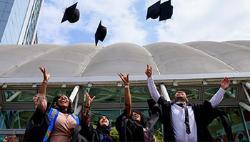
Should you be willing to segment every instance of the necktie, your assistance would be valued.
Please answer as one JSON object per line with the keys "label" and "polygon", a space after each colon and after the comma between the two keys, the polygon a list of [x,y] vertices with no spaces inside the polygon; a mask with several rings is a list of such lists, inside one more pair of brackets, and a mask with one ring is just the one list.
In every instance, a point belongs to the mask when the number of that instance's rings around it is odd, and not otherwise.
{"label": "necktie", "polygon": [[189,134],[191,133],[190,128],[189,121],[189,117],[188,110],[187,106],[184,106],[185,114],[185,122],[184,122],[186,126],[186,133]]}

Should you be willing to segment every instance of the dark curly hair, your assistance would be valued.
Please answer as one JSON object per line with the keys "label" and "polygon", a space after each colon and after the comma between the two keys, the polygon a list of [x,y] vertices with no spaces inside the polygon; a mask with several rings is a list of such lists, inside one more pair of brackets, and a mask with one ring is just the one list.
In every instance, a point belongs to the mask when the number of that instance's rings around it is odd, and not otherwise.
{"label": "dark curly hair", "polygon": [[[65,94],[60,94],[58,95],[55,97],[54,97],[52,102],[51,107],[57,109],[61,112],[62,112],[62,111],[58,105],[58,99]],[[73,114],[73,109],[72,102],[69,98],[69,105],[67,109],[67,113],[71,114],[72,112]]]}

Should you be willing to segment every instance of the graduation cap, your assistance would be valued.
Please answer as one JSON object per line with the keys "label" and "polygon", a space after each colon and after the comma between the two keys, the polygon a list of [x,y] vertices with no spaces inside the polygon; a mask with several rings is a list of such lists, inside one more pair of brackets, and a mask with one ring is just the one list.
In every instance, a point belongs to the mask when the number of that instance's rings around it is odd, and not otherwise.
{"label": "graduation cap", "polygon": [[77,6],[77,2],[71,6],[67,8],[66,9],[64,13],[64,15],[61,22],[62,23],[67,20],[71,23],[74,23],[78,21],[80,16],[80,12],[79,11],[76,7]]}
{"label": "graduation cap", "polygon": [[147,11],[147,15],[146,19],[150,18],[155,19],[159,17],[160,17],[159,20],[159,21],[166,20],[171,18],[173,13],[173,6],[171,4],[171,0],[166,1],[161,4],[161,1],[159,0],[159,1],[149,7]]}
{"label": "graduation cap", "polygon": [[95,45],[97,45],[98,41],[99,40],[103,42],[104,39],[107,33],[107,28],[102,25],[101,22],[101,20],[96,31],[95,36]]}
{"label": "graduation cap", "polygon": [[150,18],[155,19],[159,17],[160,13],[160,1],[157,2],[149,7],[147,11],[147,15],[146,19]]}
{"label": "graduation cap", "polygon": [[171,4],[171,0],[169,0],[165,2],[160,5],[160,16],[159,21],[166,20],[171,18],[173,13],[173,6]]}

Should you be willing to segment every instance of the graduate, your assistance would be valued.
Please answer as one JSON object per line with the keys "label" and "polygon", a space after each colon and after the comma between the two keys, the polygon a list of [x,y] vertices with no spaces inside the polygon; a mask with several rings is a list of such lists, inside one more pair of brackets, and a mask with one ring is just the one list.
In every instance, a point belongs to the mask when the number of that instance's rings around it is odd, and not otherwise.
{"label": "graduate", "polygon": [[41,67],[40,68],[40,69],[43,75],[43,81],[40,87],[39,88],[37,95],[33,97],[33,99],[35,107],[35,111],[29,122],[25,132],[24,141],[29,142],[35,142],[33,141],[42,142],[48,142],[46,141],[55,142],[69,142],[74,141],[72,136],[76,136],[75,139],[76,140],[78,136],[73,133],[77,133],[78,127],[80,122],[78,116],[76,116],[73,112],[71,104],[72,104],[71,100],[65,95],[64,94],[60,94],[54,98],[51,104],[52,105],[48,105],[46,97],[46,92],[48,81],[50,77],[50,75],[46,69],[47,68]]}
{"label": "graduate", "polygon": [[95,97],[95,96],[91,98],[89,94],[87,92],[86,95],[86,100],[83,113],[82,114],[82,128],[80,132],[81,135],[85,137],[88,141],[89,142],[114,142],[114,139],[110,136],[111,126],[109,118],[105,115],[100,116],[98,120],[97,126],[95,129],[91,123],[91,118],[89,113],[91,105]]}
{"label": "graduate", "polygon": [[207,141],[213,141],[211,137],[207,128],[208,124],[216,117],[216,108],[222,100],[224,96],[226,90],[229,86],[230,82],[228,78],[226,77],[221,81],[219,90],[216,93],[209,101],[206,101],[202,104],[191,104],[188,100],[186,92],[182,91],[177,91],[175,95],[175,100],[171,102],[172,101],[167,101],[159,94],[152,78],[152,66],[148,65],[147,66],[145,73],[147,77],[148,88],[151,96],[154,100],[156,102],[161,106],[162,115],[159,117],[162,122],[164,127],[164,141],[188,142]]}
{"label": "graduate", "polygon": [[[141,112],[139,111],[132,110],[132,99],[130,91],[129,75],[120,73],[119,76],[123,82],[124,84],[124,100],[125,108],[124,113],[123,113],[117,118],[116,123],[116,128],[119,134],[120,141],[123,142],[155,142],[155,138],[150,130],[150,128],[152,128],[156,121],[146,121],[146,120]],[[154,117],[151,119],[157,119],[158,121],[158,117]],[[153,122],[151,123],[146,123],[148,122]]]}

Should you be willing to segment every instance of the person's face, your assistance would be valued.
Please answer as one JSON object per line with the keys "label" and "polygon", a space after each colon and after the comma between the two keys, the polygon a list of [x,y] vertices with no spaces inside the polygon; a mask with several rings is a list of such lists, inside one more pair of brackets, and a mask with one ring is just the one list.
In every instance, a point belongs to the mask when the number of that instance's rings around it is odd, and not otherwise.
{"label": "person's face", "polygon": [[132,112],[132,119],[136,121],[141,122],[141,115],[140,114],[136,112]]}
{"label": "person's face", "polygon": [[99,123],[101,127],[108,126],[109,126],[109,121],[107,117],[105,116],[101,116],[100,120],[99,118]]}
{"label": "person's face", "polygon": [[177,91],[175,95],[176,102],[177,101],[186,102],[187,100],[186,93],[183,91]]}
{"label": "person's face", "polygon": [[16,142],[17,141],[17,137],[14,135],[12,136],[6,136],[4,140],[2,141],[5,142]]}
{"label": "person's face", "polygon": [[59,97],[57,103],[58,106],[64,108],[68,108],[69,104],[69,98],[65,95],[63,95]]}

